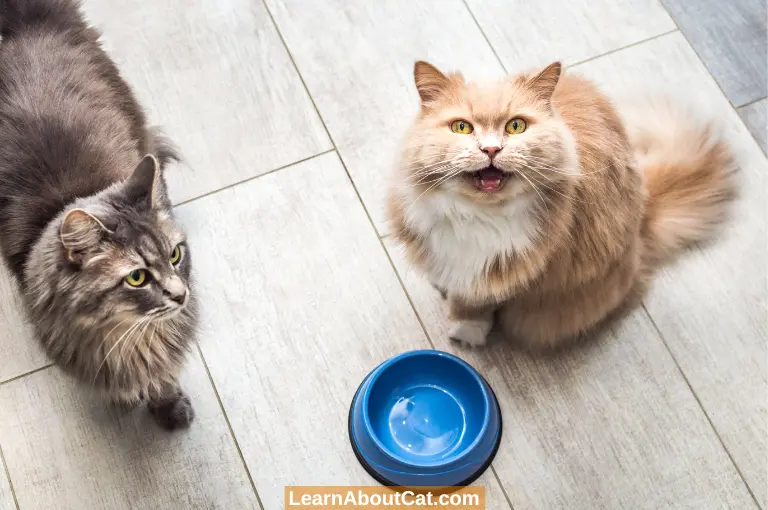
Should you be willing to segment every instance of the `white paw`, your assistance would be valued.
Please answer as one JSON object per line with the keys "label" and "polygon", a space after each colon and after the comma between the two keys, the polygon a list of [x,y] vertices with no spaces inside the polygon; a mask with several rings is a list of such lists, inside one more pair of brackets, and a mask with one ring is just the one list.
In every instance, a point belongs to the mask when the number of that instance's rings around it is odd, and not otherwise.
{"label": "white paw", "polygon": [[477,347],[485,345],[489,333],[492,327],[492,321],[474,320],[467,320],[455,324],[449,331],[449,338],[464,345],[472,347]]}

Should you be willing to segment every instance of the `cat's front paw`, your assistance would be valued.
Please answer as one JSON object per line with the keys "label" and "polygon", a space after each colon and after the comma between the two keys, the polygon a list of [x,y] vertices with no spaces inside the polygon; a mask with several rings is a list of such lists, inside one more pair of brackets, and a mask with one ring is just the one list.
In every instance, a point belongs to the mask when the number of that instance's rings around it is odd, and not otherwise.
{"label": "cat's front paw", "polygon": [[166,400],[161,403],[150,403],[148,407],[150,412],[159,426],[167,430],[174,430],[180,428],[186,428],[191,424],[195,417],[195,413],[189,397],[183,393],[180,392],[177,398],[173,400]]}
{"label": "cat's front paw", "polygon": [[491,330],[493,325],[492,321],[480,320],[466,320],[457,323],[452,326],[448,333],[450,339],[464,346],[471,347],[479,347],[485,345],[487,337]]}

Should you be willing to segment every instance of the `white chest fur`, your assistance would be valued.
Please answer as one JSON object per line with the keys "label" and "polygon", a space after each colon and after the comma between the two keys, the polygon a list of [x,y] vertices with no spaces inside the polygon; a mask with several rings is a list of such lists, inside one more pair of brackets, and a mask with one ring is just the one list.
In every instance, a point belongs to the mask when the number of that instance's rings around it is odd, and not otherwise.
{"label": "white chest fur", "polygon": [[498,206],[479,206],[451,193],[436,193],[429,196],[425,195],[408,205],[405,212],[405,219],[409,226],[427,240],[428,252],[428,271],[431,282],[448,291],[460,295],[472,295],[476,283],[497,256],[503,254],[521,253],[530,248],[540,226],[533,209],[533,198],[523,197]]}

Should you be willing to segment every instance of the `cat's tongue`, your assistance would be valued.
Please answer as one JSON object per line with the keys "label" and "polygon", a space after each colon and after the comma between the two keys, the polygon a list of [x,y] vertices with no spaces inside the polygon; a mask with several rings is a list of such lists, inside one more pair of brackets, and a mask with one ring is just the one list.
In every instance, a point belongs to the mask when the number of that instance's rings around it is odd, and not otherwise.
{"label": "cat's tongue", "polygon": [[488,193],[498,191],[501,187],[503,178],[503,174],[499,169],[492,168],[477,171],[475,177],[475,186],[479,189]]}

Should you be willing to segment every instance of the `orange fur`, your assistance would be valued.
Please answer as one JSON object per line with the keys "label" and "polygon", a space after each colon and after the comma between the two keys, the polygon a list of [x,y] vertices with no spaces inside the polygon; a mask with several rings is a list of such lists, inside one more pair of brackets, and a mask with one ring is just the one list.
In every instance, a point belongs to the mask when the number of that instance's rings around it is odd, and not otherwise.
{"label": "orange fur", "polygon": [[[727,206],[735,195],[735,166],[727,145],[716,136],[712,123],[698,121],[672,100],[657,98],[650,104],[626,109],[624,123],[610,101],[589,82],[577,76],[563,75],[557,62],[535,75],[522,75],[488,84],[466,83],[460,74],[446,75],[424,62],[415,64],[415,76],[423,107],[407,136],[401,161],[390,188],[387,209],[394,237],[405,245],[408,256],[448,298],[454,338],[472,344],[482,344],[496,316],[505,334],[535,347],[552,347],[592,329],[642,291],[654,269],[691,244],[708,239],[726,216]],[[477,184],[489,167],[504,172],[500,189],[486,192]],[[529,126],[522,134],[506,134],[503,126],[511,118],[524,118]],[[474,128],[471,134],[456,134],[449,127],[457,118],[469,122]]]}

